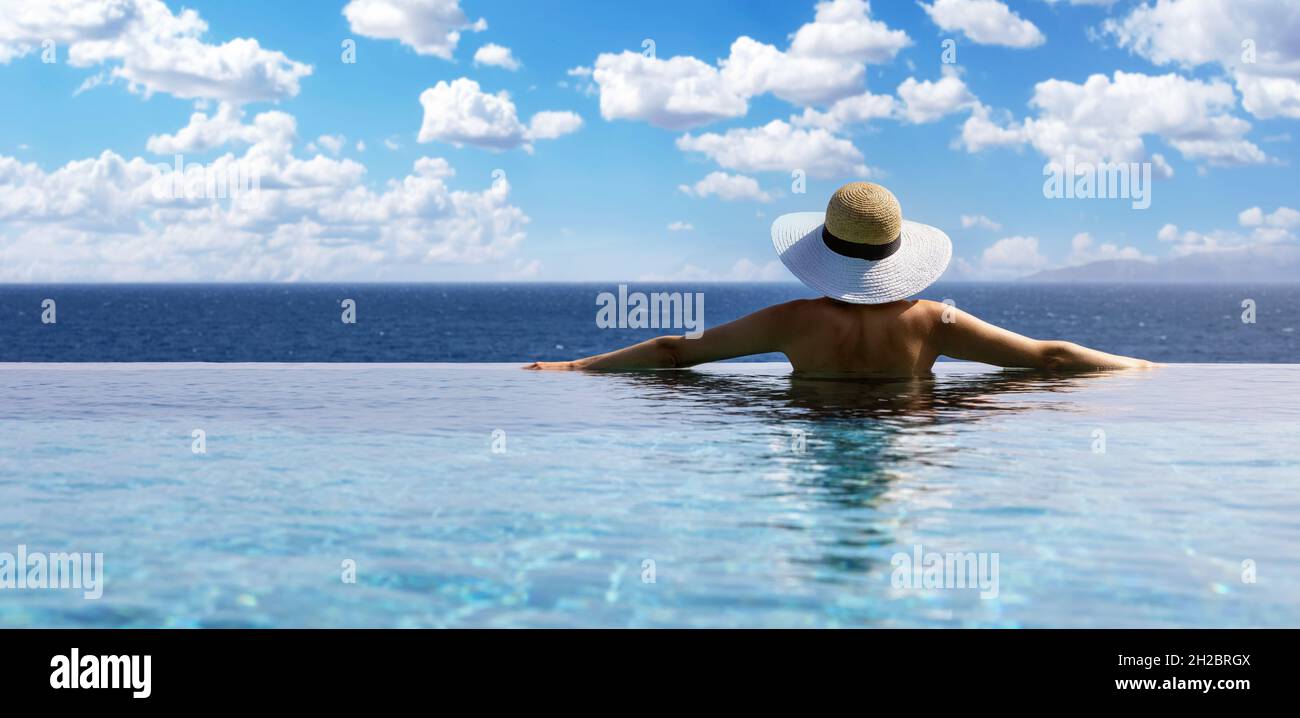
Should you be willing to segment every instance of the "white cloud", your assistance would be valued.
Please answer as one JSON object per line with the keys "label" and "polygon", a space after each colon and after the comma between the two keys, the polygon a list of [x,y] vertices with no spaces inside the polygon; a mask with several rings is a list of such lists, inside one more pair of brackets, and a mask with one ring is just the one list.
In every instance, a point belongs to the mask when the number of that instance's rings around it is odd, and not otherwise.
{"label": "white cloud", "polygon": [[958,31],[977,44],[998,45],[1016,48],[1027,48],[1042,45],[1046,38],[1033,23],[1020,17],[999,0],[935,0],[931,6],[921,3],[921,7],[941,29],[950,32]]}
{"label": "white cloud", "polygon": [[746,258],[742,258],[733,265],[725,278],[737,281],[774,281],[789,280],[793,277],[778,260],[771,260],[763,264],[758,264]]}
{"label": "white cloud", "polygon": [[1157,235],[1159,241],[1172,244],[1171,252],[1176,256],[1183,256],[1203,252],[1218,251],[1228,246],[1238,244],[1241,240],[1239,236],[1229,232],[1218,231],[1207,234],[1194,231],[1179,232],[1177,226],[1172,224],[1165,224],[1159,231]]}
{"label": "white cloud", "polygon": [[422,92],[419,99],[424,109],[423,120],[417,138],[420,143],[438,140],[458,146],[467,144],[499,151],[521,147],[531,152],[533,140],[552,139],[577,130],[582,124],[581,118],[570,112],[549,111],[537,113],[527,126],[519,121],[515,105],[505,90],[494,94],[484,93],[476,81],[463,77],[450,82],[442,81]]}
{"label": "white cloud", "polygon": [[247,130],[229,133],[233,141],[254,140],[240,156],[229,152],[206,163],[212,175],[227,175],[238,169],[245,177],[256,175],[259,183],[230,199],[172,193],[170,179],[145,158],[124,158],[110,151],[46,172],[37,165],[0,155],[0,279],[7,281],[245,280],[418,279],[434,263],[510,262],[523,238],[528,216],[509,202],[510,185],[502,179],[479,191],[453,190],[447,185],[455,173],[444,158],[418,158],[411,173],[374,190],[363,183],[367,168],[353,161],[318,155],[307,160],[292,154],[296,123],[283,112],[257,115]]}
{"label": "white cloud", "polygon": [[292,117],[286,113],[274,111],[259,114],[252,124],[242,124],[243,111],[229,103],[221,103],[215,113],[209,115],[203,112],[196,112],[192,114],[187,125],[171,135],[154,135],[149,138],[146,145],[149,152],[162,155],[181,153],[201,153],[236,142],[246,144],[265,143],[275,141],[280,144],[291,142],[296,125]]}
{"label": "white cloud", "polygon": [[390,137],[384,139],[383,143],[388,150],[394,151],[399,150],[401,146],[394,137]]}
{"label": "white cloud", "polygon": [[729,57],[721,61],[721,77],[727,87],[747,98],[770,92],[780,98],[797,105],[805,105],[832,101],[855,93],[863,86],[866,66],[862,63],[835,56],[801,55],[782,51],[774,46],[746,37],[740,37],[731,44]]}
{"label": "white cloud", "polygon": [[791,123],[801,127],[819,127],[832,131],[837,131],[842,127],[895,116],[898,106],[897,101],[891,95],[878,95],[868,92],[838,100],[824,112],[811,108],[805,108],[803,114],[791,118]]}
{"label": "white cloud", "polygon": [[358,140],[355,145],[356,152],[364,152],[366,149],[366,143],[362,140]]}
{"label": "white cloud", "polygon": [[824,178],[849,176],[868,177],[872,171],[864,164],[862,154],[847,139],[836,137],[823,128],[797,128],[781,120],[775,120],[761,127],[732,129],[722,134],[708,133],[697,136],[684,135],[675,142],[682,151],[703,153],[723,168],[744,172],[776,171],[788,174],[800,169],[812,177]]}
{"label": "white cloud", "polygon": [[815,6],[814,22],[803,25],[794,34],[789,50],[791,56],[838,58],[848,61],[870,63],[883,63],[893,59],[899,51],[911,44],[911,40],[904,31],[891,29],[883,22],[870,18],[870,4],[864,0],[824,0]]}
{"label": "white cloud", "polygon": [[934,121],[946,115],[960,110],[973,108],[977,104],[977,100],[954,70],[945,70],[941,79],[937,81],[918,81],[914,78],[908,78],[898,87],[899,105],[899,115],[911,123],[925,123]]}
{"label": "white cloud", "polygon": [[314,143],[324,149],[332,155],[338,156],[346,142],[346,138],[341,135],[320,135]]}
{"label": "white cloud", "polygon": [[1232,76],[1242,96],[1243,107],[1258,118],[1280,117],[1300,118],[1300,45],[1295,40],[1300,34],[1300,5],[1290,0],[1159,0],[1152,4],[1139,4],[1124,18],[1107,20],[1104,27],[1124,47],[1157,64],[1175,64],[1189,68],[1206,64],[1217,64]]}
{"label": "white cloud", "polygon": [[493,43],[489,43],[478,48],[473,57],[473,62],[477,65],[483,65],[500,67],[512,71],[518,70],[521,65],[513,55],[509,48]]}
{"label": "white cloud", "polygon": [[424,109],[423,119],[417,138],[421,143],[439,140],[457,145],[468,144],[500,150],[516,148],[526,144],[526,128],[518,119],[515,105],[504,90],[494,94],[482,92],[478,83],[463,77],[449,82],[441,81],[421,93],[419,99]]}
{"label": "white cloud", "polygon": [[581,128],[583,122],[580,116],[575,113],[567,111],[542,111],[535,114],[529,122],[528,137],[533,140],[552,139],[574,132]]}
{"label": "white cloud", "polygon": [[1001,239],[983,251],[977,267],[978,272],[985,278],[993,279],[1025,276],[1046,268],[1050,261],[1039,251],[1039,238],[1031,236],[1013,236]]}
{"label": "white cloud", "polygon": [[1077,266],[1104,260],[1130,260],[1154,262],[1154,258],[1131,246],[1122,246],[1108,242],[1098,244],[1089,233],[1081,232],[1071,237],[1070,252],[1063,262],[1055,263],[1042,252],[1038,238],[1031,236],[1014,236],[1001,239],[986,249],[973,261],[962,258],[954,258],[950,271],[944,275],[949,279],[1002,280],[1021,278],[1046,270]]}
{"label": "white cloud", "polygon": [[717,68],[692,57],[680,56],[664,60],[628,51],[618,54],[602,54],[597,58],[592,76],[599,89],[601,115],[607,120],[623,119],[640,120],[666,129],[684,129],[726,118],[742,116],[748,111],[747,99],[724,84]]}
{"label": "white cloud", "polygon": [[1166,224],[1158,231],[1157,240],[1173,245],[1171,250],[1176,257],[1197,253],[1237,249],[1298,242],[1297,232],[1300,228],[1300,211],[1289,207],[1281,206],[1267,214],[1262,208],[1255,206],[1242,211],[1237,215],[1238,225],[1251,231],[1245,232],[1220,229],[1206,233],[1193,230],[1181,231],[1175,224]]}
{"label": "white cloud", "polygon": [[750,177],[742,175],[732,175],[719,171],[715,171],[693,185],[682,184],[678,186],[679,191],[691,196],[702,198],[716,196],[726,201],[743,200],[753,200],[761,202],[769,202],[772,198],[770,194],[762,190],[757,181]]}
{"label": "white cloud", "polygon": [[1121,247],[1113,243],[1107,243],[1097,244],[1089,233],[1082,232],[1075,235],[1071,241],[1071,252],[1066,261],[1067,266],[1081,265],[1096,261],[1109,260],[1131,260],[1152,261],[1151,257],[1145,255],[1137,248],[1130,246]]}
{"label": "white cloud", "polygon": [[566,71],[566,76],[576,78],[572,82],[563,80],[558,82],[558,86],[565,88],[571,86],[578,91],[589,96],[599,94],[599,89],[592,80],[593,68],[582,66],[577,66]]}
{"label": "white cloud", "polygon": [[1285,206],[1279,207],[1271,213],[1265,214],[1261,208],[1257,206],[1243,211],[1238,216],[1240,225],[1244,227],[1270,227],[1288,229],[1300,227],[1300,211]]}
{"label": "white cloud", "polygon": [[589,74],[599,88],[601,113],[605,119],[633,119],[670,129],[685,129],[747,114],[750,98],[769,93],[799,106],[831,105],[824,111],[809,107],[788,122],[778,120],[761,127],[678,138],[679,149],[704,153],[724,168],[746,172],[803,170],[813,177],[870,174],[853,142],[832,134],[843,126],[891,115],[925,122],[955,110],[954,103],[974,106],[973,96],[953,100],[952,91],[966,92],[960,79],[921,83],[911,80],[904,87],[912,104],[904,109],[894,98],[863,91],[867,63],[888,61],[911,42],[905,33],[870,17],[870,6],[863,0],[827,0],[816,5],[814,20],[795,31],[786,50],[743,36],[733,41],[728,56],[714,65],[686,55],[660,60],[651,53],[600,54],[592,68],[574,67],[568,74],[581,78]]}
{"label": "white cloud", "polygon": [[256,39],[236,38],[215,46],[200,40],[209,27],[196,11],[187,9],[176,15],[160,0],[118,0],[114,2],[94,2],[90,0],[58,0],[51,2],[28,2],[21,0],[0,0],[0,65],[31,52],[47,39],[54,40],[60,48],[67,48],[68,63],[75,67],[111,66],[109,70],[82,83],[85,90],[109,79],[123,79],[131,90],[147,96],[159,91],[184,99],[210,98],[238,104],[287,98],[299,93],[299,80],[312,72],[311,66],[288,59],[283,53],[262,48]]}
{"label": "white cloud", "polygon": [[691,223],[682,221],[674,221],[667,226],[668,230],[673,232],[692,231],[696,228]]}
{"label": "white cloud", "polygon": [[1005,113],[1005,122],[1000,124],[992,119],[993,109],[978,103],[973,109],[971,114],[963,124],[961,135],[957,143],[969,152],[978,152],[992,147],[1017,146],[1026,142],[1026,134],[1023,128],[1012,123],[1009,113]]}
{"label": "white cloud", "polygon": [[1080,84],[1054,79],[1036,83],[1032,103],[1039,115],[1001,126],[991,119],[991,110],[978,104],[963,127],[960,143],[971,153],[993,146],[1029,143],[1054,162],[1073,156],[1079,161],[1158,161],[1147,153],[1142,136],[1155,134],[1179,151],[1184,157],[1217,165],[1259,164],[1270,160],[1263,151],[1244,137],[1251,127],[1249,123],[1228,113],[1236,104],[1232,88],[1223,82],[1194,80],[1171,74],[1156,76],[1115,71],[1113,79],[1096,73]]}
{"label": "white cloud", "polygon": [[965,229],[973,227],[979,227],[995,231],[999,231],[1003,228],[1001,224],[983,215],[962,215],[960,219],[961,226]]}
{"label": "white cloud", "polygon": [[418,54],[451,59],[463,31],[480,32],[488,27],[484,18],[471,23],[459,6],[459,0],[351,0],[342,10],[349,23],[351,31],[367,37],[379,39],[394,39],[410,47]]}
{"label": "white cloud", "polygon": [[873,94],[869,91],[838,100],[824,111],[806,107],[802,114],[791,117],[792,124],[801,127],[819,127],[832,131],[837,131],[847,126],[869,122],[876,119],[891,118],[915,124],[932,122],[952,113],[979,108],[978,100],[961,78],[957,70],[945,66],[941,79],[920,81],[911,76],[898,86],[897,97]]}
{"label": "white cloud", "polygon": [[688,264],[669,274],[645,274],[638,277],[638,281],[647,282],[736,282],[787,281],[793,278],[779,261],[771,260],[761,265],[746,258],[740,258],[727,270],[719,272]]}
{"label": "white cloud", "polygon": [[599,89],[602,116],[607,120],[622,119],[642,120],[666,129],[687,129],[723,119],[744,116],[750,98],[768,93],[797,104],[825,104],[861,92],[867,64],[888,61],[911,42],[906,34],[870,17],[870,8],[864,0],[827,0],[816,5],[815,19],[796,30],[786,51],[742,35],[733,42],[728,55],[716,66],[687,55],[664,59],[633,52],[599,54],[591,74]]}

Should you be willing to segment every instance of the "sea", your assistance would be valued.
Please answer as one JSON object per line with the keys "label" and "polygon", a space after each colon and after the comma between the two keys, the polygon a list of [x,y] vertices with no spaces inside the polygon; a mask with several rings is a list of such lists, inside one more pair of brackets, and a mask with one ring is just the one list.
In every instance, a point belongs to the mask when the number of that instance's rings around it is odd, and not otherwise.
{"label": "sea", "polygon": [[[94,590],[0,590],[0,627],[1280,627],[1300,625],[1299,427],[1300,286],[941,284],[923,294],[1029,336],[1062,339],[1169,363],[1158,370],[1051,376],[942,361],[931,380],[832,380],[795,377],[779,354],[673,372],[520,372],[522,363],[603,352],[668,330],[620,328],[600,319],[612,296],[679,291],[712,327],[768,305],[813,294],[790,284],[585,284],[12,285],[0,287],[0,554],[103,556]],[[898,572],[933,557],[970,556],[982,567],[930,589]]]}
{"label": "sea", "polygon": [[[619,295],[619,282],[596,283],[272,284],[44,284],[0,285],[0,362],[520,362],[567,359],[604,352],[660,334],[686,331],[611,327],[598,320],[603,296]],[[1300,348],[1300,285],[1282,284],[1037,284],[1021,283],[938,283],[919,296],[951,303],[986,320],[1034,338],[1069,340],[1107,351],[1163,362],[1296,363]],[[783,283],[630,284],[625,293],[679,292],[689,301],[702,301],[704,328],[718,325],[773,304],[817,295],[800,285]],[[780,354],[748,357],[740,361],[781,361]]]}

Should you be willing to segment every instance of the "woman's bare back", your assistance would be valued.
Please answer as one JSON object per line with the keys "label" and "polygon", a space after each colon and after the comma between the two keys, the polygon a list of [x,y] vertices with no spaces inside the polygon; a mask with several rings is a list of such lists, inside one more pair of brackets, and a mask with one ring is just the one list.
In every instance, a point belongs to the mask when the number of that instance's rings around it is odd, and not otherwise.
{"label": "woman's bare back", "polygon": [[934,308],[930,302],[907,300],[878,305],[849,304],[826,298],[791,303],[792,319],[802,329],[791,337],[785,352],[798,374],[885,374],[899,376],[928,374],[939,355],[933,341]]}

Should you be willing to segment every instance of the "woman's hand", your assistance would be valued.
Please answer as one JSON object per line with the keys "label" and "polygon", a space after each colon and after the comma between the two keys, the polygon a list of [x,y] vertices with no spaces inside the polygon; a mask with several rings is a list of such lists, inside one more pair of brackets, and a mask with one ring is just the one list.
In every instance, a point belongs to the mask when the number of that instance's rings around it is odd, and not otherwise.
{"label": "woman's hand", "polygon": [[534,362],[524,366],[522,368],[528,370],[567,371],[580,369],[581,367],[577,361],[551,361],[549,362]]}
{"label": "woman's hand", "polygon": [[704,331],[699,337],[662,336],[607,353],[566,362],[535,362],[522,368],[533,370],[565,370],[615,371],[684,368],[703,363],[768,352],[782,351],[788,337],[800,328],[803,314],[799,308],[807,305],[805,299],[764,309],[726,324]]}

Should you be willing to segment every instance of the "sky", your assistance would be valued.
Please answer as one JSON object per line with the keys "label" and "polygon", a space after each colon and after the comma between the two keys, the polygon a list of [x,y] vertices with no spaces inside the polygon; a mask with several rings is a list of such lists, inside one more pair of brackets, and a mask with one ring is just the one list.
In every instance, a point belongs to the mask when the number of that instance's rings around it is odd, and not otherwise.
{"label": "sky", "polygon": [[[1300,4],[1286,0],[907,0],[578,2],[566,0],[317,0],[178,2],[158,0],[0,0],[0,282],[93,281],[791,281],[772,251],[768,227],[783,212],[822,210],[834,188],[856,179],[882,183],[898,197],[905,217],[946,230],[955,245],[948,279],[1002,280],[1102,259],[1159,261],[1202,251],[1231,256],[1296,243],[1300,225],[1296,140],[1300,115]],[[1131,163],[1150,172],[1145,208],[1125,197],[1045,197],[1045,167],[1065,163]],[[170,175],[179,160],[193,184]]]}

